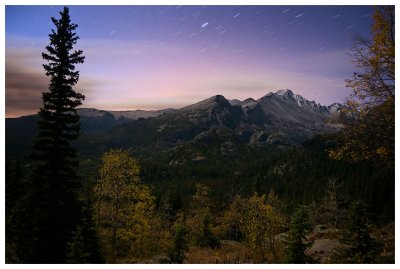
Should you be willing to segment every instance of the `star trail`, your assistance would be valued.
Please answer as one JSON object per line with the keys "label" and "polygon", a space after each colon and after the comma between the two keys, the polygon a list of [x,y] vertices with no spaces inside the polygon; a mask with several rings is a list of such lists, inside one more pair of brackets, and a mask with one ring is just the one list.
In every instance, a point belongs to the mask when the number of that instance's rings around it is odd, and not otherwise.
{"label": "star trail", "polygon": [[[347,53],[352,45],[352,35],[359,34],[369,37],[374,9],[370,6],[182,6],[70,6],[71,20],[79,25],[77,32],[80,37],[76,48],[84,50],[86,62],[78,67],[81,73],[78,89],[86,95],[84,107],[119,110],[132,109],[158,109],[170,107],[178,108],[201,100],[220,93],[230,99],[258,98],[271,91],[288,88],[308,99],[325,104],[342,101],[351,91],[345,87],[345,79],[350,78],[355,69]],[[41,54],[48,42],[48,35],[53,27],[50,16],[58,17],[62,6],[6,6],[6,117],[13,117],[35,113],[41,105],[40,93],[47,90],[48,80],[43,71]]]}

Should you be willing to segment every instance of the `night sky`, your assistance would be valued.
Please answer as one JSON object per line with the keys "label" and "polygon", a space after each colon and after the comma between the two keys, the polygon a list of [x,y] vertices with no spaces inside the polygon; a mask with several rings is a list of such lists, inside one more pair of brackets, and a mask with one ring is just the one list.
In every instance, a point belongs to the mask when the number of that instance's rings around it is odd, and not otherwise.
{"label": "night sky", "polygon": [[[345,87],[345,79],[350,78],[355,70],[351,57],[346,54],[352,45],[352,35],[359,34],[369,37],[374,9],[370,6],[70,6],[71,20],[79,25],[77,32],[80,37],[76,48],[83,50],[86,57],[85,63],[77,67],[81,72],[80,81],[76,88],[87,96],[83,106],[112,110],[178,108],[220,93],[229,99],[259,98],[269,92],[288,88],[310,100],[326,105],[342,101],[352,91]],[[6,6],[6,118],[36,113],[41,104],[40,93],[47,90],[48,78],[44,75],[41,54],[48,43],[48,35],[53,27],[50,16],[58,17],[62,6]]]}

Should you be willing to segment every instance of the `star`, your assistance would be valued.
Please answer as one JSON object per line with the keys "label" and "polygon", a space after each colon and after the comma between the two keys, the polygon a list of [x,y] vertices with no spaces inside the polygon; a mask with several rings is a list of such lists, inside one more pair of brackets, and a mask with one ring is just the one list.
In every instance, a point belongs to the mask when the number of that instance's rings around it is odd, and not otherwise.
{"label": "star", "polygon": [[[194,85],[192,89],[204,89],[211,92],[212,88],[225,87],[236,87],[235,82],[227,79],[240,72],[244,85],[249,77],[260,84],[260,96],[265,80],[260,70],[274,70],[274,85],[288,84],[305,88],[318,92],[320,82],[324,83],[332,96],[320,97],[325,101],[332,97],[338,81],[346,79],[353,73],[354,67],[346,54],[348,46],[352,44],[351,33],[369,36],[375,7],[369,6],[234,6],[161,6],[118,6],[114,7],[100,6],[85,7],[77,6],[71,7],[71,20],[77,22],[83,48],[90,47],[90,60],[85,63],[84,71],[89,72],[87,77],[102,77],[109,72],[114,79],[107,79],[107,83],[118,83],[114,87],[130,93],[128,84],[134,83],[136,88],[159,91],[158,83],[168,83],[168,88],[183,92],[182,79],[177,76],[169,75],[174,71],[187,71],[189,88],[189,81],[206,81],[201,85]],[[22,46],[26,46],[38,60],[26,63],[39,68],[40,54],[36,55],[35,49],[43,45],[50,27],[54,27],[48,16],[49,12],[61,8],[57,5],[51,10],[49,6],[32,9],[21,6],[7,6],[8,13],[6,17],[11,30],[7,30],[7,49],[11,59]],[[212,60],[222,69],[209,80],[205,79],[203,70],[211,70]],[[295,76],[293,82],[284,80],[287,74],[298,70],[308,75],[307,80],[301,75]],[[121,66],[119,72],[107,70],[100,65],[111,63]],[[109,86],[104,83],[98,87],[103,92],[91,100],[101,99]],[[147,68],[153,67],[160,79],[154,82]],[[26,19],[19,19],[24,13],[32,15],[32,24]],[[109,55],[100,55],[106,48],[116,52]],[[316,86],[308,87],[313,78],[317,79]],[[312,62],[315,58],[316,63],[303,66],[302,61]],[[332,71],[329,75],[319,74],[327,70]],[[347,92],[341,88],[340,97]],[[22,39],[16,38],[19,34],[26,36]],[[170,62],[170,70],[164,68]],[[40,15],[34,14],[43,8]],[[15,68],[10,59],[10,68]],[[326,82],[331,79],[335,79],[330,84]],[[127,76],[134,72],[137,76]],[[108,42],[96,42],[104,39]],[[36,30],[40,23],[41,30]]]}
{"label": "star", "polygon": [[201,28],[207,27],[206,26],[210,23],[206,22],[205,23],[201,25]]}

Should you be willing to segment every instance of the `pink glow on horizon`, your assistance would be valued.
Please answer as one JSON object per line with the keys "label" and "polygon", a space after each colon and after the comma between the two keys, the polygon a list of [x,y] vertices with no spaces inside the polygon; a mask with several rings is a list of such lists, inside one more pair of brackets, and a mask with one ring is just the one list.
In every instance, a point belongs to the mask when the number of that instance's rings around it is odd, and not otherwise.
{"label": "pink glow on horizon", "polygon": [[[157,43],[118,41],[100,43],[93,40],[84,40],[81,45],[86,55],[86,62],[77,68],[81,71],[81,78],[76,90],[82,89],[86,97],[83,107],[113,110],[130,110],[143,109],[148,110],[168,108],[178,108],[195,103],[214,95],[219,94],[223,95],[228,99],[236,99],[243,100],[250,97],[257,99],[270,92],[288,88],[310,100],[314,100],[323,104],[329,104],[333,101],[340,101],[334,96],[344,96],[349,90],[342,87],[338,92],[338,85],[343,85],[343,79],[317,74],[295,72],[290,68],[301,63],[313,63],[317,69],[323,70],[327,62],[327,54],[320,57],[316,55],[302,56],[301,60],[293,56],[293,64],[277,62],[266,63],[254,62],[245,55],[239,55],[232,57],[217,55],[211,51],[206,56],[196,49],[184,47],[162,45]],[[19,47],[9,46],[6,51],[6,68],[10,68],[11,63],[25,68],[17,71],[33,74],[47,86],[47,79],[44,75],[41,67],[42,61],[40,55],[46,41],[38,41],[35,47],[23,46],[30,41],[16,38]],[[25,115],[30,110],[34,113],[38,110],[40,103],[40,93],[47,88],[43,86],[35,90],[36,95],[29,94],[31,99],[36,99],[37,108],[18,111],[6,110],[6,117]],[[344,61],[339,56],[345,53],[340,52],[331,52],[330,63]],[[14,39],[10,37],[7,42],[12,43]]]}

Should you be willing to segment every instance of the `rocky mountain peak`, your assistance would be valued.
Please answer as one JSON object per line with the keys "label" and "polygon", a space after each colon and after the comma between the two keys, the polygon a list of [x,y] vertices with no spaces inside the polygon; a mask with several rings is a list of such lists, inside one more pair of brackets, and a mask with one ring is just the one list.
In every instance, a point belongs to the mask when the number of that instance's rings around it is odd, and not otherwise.
{"label": "rocky mountain peak", "polygon": [[274,94],[288,98],[290,97],[294,97],[294,93],[289,89],[282,89],[284,90],[279,90]]}
{"label": "rocky mountain peak", "polygon": [[244,100],[241,104],[241,105],[243,108],[246,107],[253,108],[257,105],[257,101],[256,101],[252,98],[248,98]]}
{"label": "rocky mountain peak", "polygon": [[182,110],[189,110],[204,109],[208,109],[212,107],[230,107],[231,105],[227,99],[224,96],[220,95],[216,95],[209,98],[199,102],[192,105],[187,106],[181,109]]}
{"label": "rocky mountain peak", "polygon": [[229,103],[227,99],[224,96],[220,95],[216,95],[210,98],[213,99],[214,99],[216,103],[220,104],[224,104]]}

